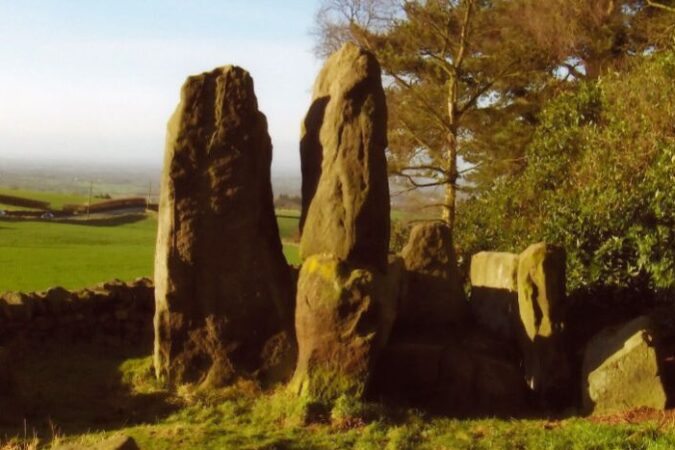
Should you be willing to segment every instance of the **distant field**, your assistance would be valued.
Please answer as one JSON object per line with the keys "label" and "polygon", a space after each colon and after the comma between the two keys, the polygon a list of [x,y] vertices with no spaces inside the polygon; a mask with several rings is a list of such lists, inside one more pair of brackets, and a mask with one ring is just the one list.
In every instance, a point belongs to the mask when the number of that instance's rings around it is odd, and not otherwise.
{"label": "distant field", "polygon": [[[116,278],[126,280],[152,275],[156,228],[156,221],[153,217],[137,222],[102,226],[36,221],[17,222],[0,220],[0,292],[14,290],[30,291],[40,290],[59,285],[73,290]],[[276,213],[285,256],[291,264],[299,264],[298,232],[299,210],[279,209]],[[11,195],[49,202],[52,208],[60,208],[65,204],[85,203],[87,198],[79,195],[0,188],[0,194]],[[413,215],[392,210],[392,219],[407,220]]]}
{"label": "distant field", "polygon": [[[0,291],[35,291],[59,285],[73,290],[116,278],[127,280],[152,275],[156,228],[156,219],[148,218],[138,222],[111,226],[97,226],[36,221],[0,221]],[[284,243],[284,254],[290,263],[298,263],[298,250],[296,245]]]}
{"label": "distant field", "polygon": [[[0,194],[21,197],[50,203],[50,207],[53,209],[61,209],[64,204],[82,204],[87,202],[88,198],[82,195],[67,193],[49,192],[25,190],[21,189],[15,189],[0,187]],[[9,206],[2,206],[3,209],[11,209],[15,210],[21,208]]]}
{"label": "distant field", "polygon": [[22,222],[0,221],[0,291],[17,290],[40,290],[59,285],[68,288],[80,288],[115,278],[126,280],[151,275],[156,227],[156,220],[146,219],[139,222],[116,226],[96,226],[64,224],[34,221]]}

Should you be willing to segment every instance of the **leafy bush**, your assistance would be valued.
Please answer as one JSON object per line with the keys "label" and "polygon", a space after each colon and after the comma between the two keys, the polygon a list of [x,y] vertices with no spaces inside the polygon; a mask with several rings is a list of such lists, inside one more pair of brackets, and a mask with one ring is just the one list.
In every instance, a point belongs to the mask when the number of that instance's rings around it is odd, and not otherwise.
{"label": "leafy bush", "polygon": [[544,240],[562,245],[568,253],[568,290],[632,293],[645,301],[672,298],[675,292],[675,55],[672,51],[638,58],[628,71],[607,76],[595,82],[585,82],[553,99],[541,113],[539,125],[527,150],[527,165],[523,172],[511,178],[496,180],[490,191],[469,199],[461,205],[456,231],[460,252],[466,256],[482,250],[522,251],[529,243]]}

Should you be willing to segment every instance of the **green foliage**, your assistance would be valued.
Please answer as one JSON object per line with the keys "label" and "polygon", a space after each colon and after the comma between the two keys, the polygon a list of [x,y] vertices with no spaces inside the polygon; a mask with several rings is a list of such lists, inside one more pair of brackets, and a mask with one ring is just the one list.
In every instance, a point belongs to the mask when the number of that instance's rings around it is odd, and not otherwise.
{"label": "green foliage", "polygon": [[399,254],[408,241],[412,225],[408,222],[401,220],[392,219],[391,223],[390,240],[389,248],[390,252]]}
{"label": "green foliage", "polygon": [[462,253],[468,255],[481,250],[521,251],[530,243],[542,240],[561,244],[568,252],[568,288],[596,287],[645,293],[671,294],[675,286],[675,129],[675,53],[666,52],[648,57],[636,57],[632,69],[625,73],[608,75],[595,82],[581,83],[575,90],[562,94],[548,104],[540,116],[540,123],[527,150],[527,167],[518,176],[496,180],[492,189],[465,202],[459,215],[457,234]]}

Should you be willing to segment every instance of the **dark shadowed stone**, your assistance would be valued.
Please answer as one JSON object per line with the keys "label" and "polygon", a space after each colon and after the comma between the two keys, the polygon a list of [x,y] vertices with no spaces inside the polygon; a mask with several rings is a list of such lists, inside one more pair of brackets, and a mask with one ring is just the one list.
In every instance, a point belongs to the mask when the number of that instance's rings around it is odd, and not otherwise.
{"label": "dark shadowed stone", "polygon": [[74,300],[74,295],[69,291],[62,287],[52,287],[44,293],[44,300],[47,306],[48,311],[53,314],[59,314],[69,309],[70,303]]}
{"label": "dark shadowed stone", "polygon": [[155,318],[155,368],[158,376],[171,384],[196,383],[212,386],[226,384],[234,375],[255,373],[263,364],[263,352],[268,340],[282,332],[292,333],[292,289],[289,270],[284,258],[274,211],[270,175],[272,149],[265,116],[259,111],[250,75],[240,67],[229,66],[188,78],[182,89],[180,103],[168,124],[165,159],[158,218],[159,224],[155,266],[156,311]]}
{"label": "dark shadowed stone", "polygon": [[346,44],[327,60],[315,83],[312,103],[304,121],[300,148],[303,180],[300,254],[303,260],[312,255],[326,253],[332,254],[340,259],[374,266],[382,270],[386,268],[389,237],[390,206],[385,149],[387,145],[387,112],[379,65],[372,54],[352,44]]}
{"label": "dark shadowed stone", "polygon": [[501,252],[481,252],[472,256],[470,271],[471,292],[470,301],[470,308],[478,325],[497,336],[507,339],[515,339],[514,322],[518,320],[517,286],[518,258],[517,254]]}
{"label": "dark shadowed stone", "polygon": [[565,253],[563,249],[546,243],[538,243],[530,246],[519,255],[518,278],[518,305],[521,329],[516,331],[523,356],[526,380],[533,390],[546,396],[548,391],[558,390],[567,383],[569,375],[568,361],[563,349],[562,336],[566,309],[565,274]]}
{"label": "dark shadowed stone", "polygon": [[315,401],[328,403],[343,394],[361,398],[369,384],[375,359],[387,340],[395,318],[397,292],[392,292],[392,286],[398,286],[377,270],[342,261],[330,255],[314,255],[306,260],[300,272],[297,297],[296,326],[299,353],[297,366],[291,385],[291,390],[301,396]]}
{"label": "dark shadowed stone", "polygon": [[667,396],[654,342],[654,329],[648,316],[641,316],[621,326],[607,328],[594,337],[588,344],[585,351],[582,370],[582,398],[584,411],[588,413],[611,413],[643,407],[661,410],[666,408]]}
{"label": "dark shadowed stone", "polygon": [[450,325],[463,325],[468,317],[468,309],[460,278],[451,232],[448,226],[439,222],[416,225],[411,231],[409,242],[401,252],[408,275],[407,289],[397,323],[397,328],[410,329],[422,329],[430,326],[443,327]]}
{"label": "dark shadowed stone", "polygon": [[418,339],[412,336],[388,344],[383,350],[376,367],[372,391],[375,397],[380,397],[440,412],[464,415],[482,415],[522,413],[526,403],[526,388],[514,349],[496,340],[480,334],[474,334],[452,339],[440,340]]}
{"label": "dark shadowed stone", "polygon": [[4,294],[0,300],[0,306],[4,311],[5,317],[13,321],[22,322],[30,321],[34,314],[33,299],[28,294],[20,292],[8,292]]}
{"label": "dark shadowed stone", "polygon": [[12,381],[10,362],[10,358],[8,350],[4,347],[0,347],[0,395],[5,394],[9,392]]}

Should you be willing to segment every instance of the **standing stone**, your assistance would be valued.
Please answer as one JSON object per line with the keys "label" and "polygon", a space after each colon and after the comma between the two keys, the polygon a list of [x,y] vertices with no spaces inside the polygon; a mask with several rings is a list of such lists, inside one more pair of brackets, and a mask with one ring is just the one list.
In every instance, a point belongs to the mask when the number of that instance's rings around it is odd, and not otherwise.
{"label": "standing stone", "polygon": [[312,255],[324,253],[332,254],[340,259],[372,265],[382,270],[386,269],[390,223],[390,207],[385,149],[387,145],[387,109],[381,81],[380,66],[372,54],[352,44],[346,44],[328,59],[315,82],[312,103],[304,122],[300,148],[303,180],[300,254],[303,260]]}
{"label": "standing stone", "polygon": [[649,317],[641,316],[628,323],[618,327],[611,327],[602,331],[589,342],[585,350],[582,371],[582,397],[584,410],[588,413],[610,413],[642,407],[647,407],[662,410],[666,407],[667,397],[658,363],[657,352],[654,346],[653,330]]}
{"label": "standing stone", "polygon": [[183,86],[180,103],[168,125],[164,171],[162,180],[155,268],[156,303],[155,324],[155,369],[158,377],[173,385],[181,383],[201,383],[207,386],[222,385],[238,374],[254,372],[263,365],[261,355],[268,340],[291,327],[292,298],[289,269],[284,259],[274,212],[270,175],[272,149],[265,116],[259,111],[250,75],[240,67],[228,66],[188,78]]}
{"label": "standing stone", "polygon": [[[302,266],[298,287],[296,315],[296,329],[298,341],[298,364],[290,387],[298,395],[320,402],[329,403],[344,393],[359,398],[368,386],[376,357],[387,340],[396,315],[396,293],[390,290],[397,284],[379,271],[340,260],[330,255],[316,255],[308,258]],[[391,276],[397,276],[397,271],[391,270]]]}
{"label": "standing stone", "polygon": [[470,308],[478,324],[485,329],[497,336],[507,339],[514,339],[513,321],[517,320],[518,302],[517,276],[519,259],[517,254],[501,252],[480,252],[472,256],[470,268],[470,279],[471,285]]}
{"label": "standing stone", "polygon": [[518,304],[520,321],[519,342],[523,356],[526,379],[530,387],[536,392],[546,395],[546,392],[556,390],[566,383],[568,375],[568,366],[562,343],[566,297],[565,290],[565,253],[563,249],[544,243],[538,243],[530,246],[520,254],[518,269]]}
{"label": "standing stone", "polygon": [[401,253],[408,276],[407,290],[401,308],[397,325],[405,329],[425,330],[431,327],[447,327],[453,325],[463,325],[468,316],[468,309],[460,277],[450,228],[441,222],[418,224],[411,231],[409,241]]}

